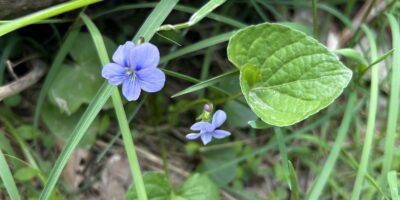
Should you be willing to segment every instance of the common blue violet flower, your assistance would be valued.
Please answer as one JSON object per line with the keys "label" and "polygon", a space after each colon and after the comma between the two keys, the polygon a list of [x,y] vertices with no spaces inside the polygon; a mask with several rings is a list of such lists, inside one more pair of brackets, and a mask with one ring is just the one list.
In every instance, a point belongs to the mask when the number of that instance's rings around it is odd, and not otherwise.
{"label": "common blue violet flower", "polygon": [[217,110],[214,114],[212,118],[212,122],[211,123],[203,121],[199,122],[196,123],[191,126],[191,130],[197,131],[201,131],[198,133],[190,133],[186,135],[186,138],[192,140],[196,139],[200,136],[204,145],[208,144],[212,139],[213,137],[219,139],[220,139],[224,138],[232,134],[230,132],[225,130],[217,129],[219,127],[226,121],[226,117],[227,117],[225,112],[221,110]]}
{"label": "common blue violet flower", "polygon": [[160,91],[163,87],[165,83],[165,75],[161,70],[157,68],[160,58],[160,54],[157,47],[150,43],[145,43],[135,46],[134,42],[127,42],[123,45],[120,45],[113,55],[112,59],[113,63],[106,64],[103,68],[102,72],[102,76],[107,79],[110,84],[116,86],[122,84],[122,93],[128,101],[138,100],[142,89],[143,90],[150,93]]}

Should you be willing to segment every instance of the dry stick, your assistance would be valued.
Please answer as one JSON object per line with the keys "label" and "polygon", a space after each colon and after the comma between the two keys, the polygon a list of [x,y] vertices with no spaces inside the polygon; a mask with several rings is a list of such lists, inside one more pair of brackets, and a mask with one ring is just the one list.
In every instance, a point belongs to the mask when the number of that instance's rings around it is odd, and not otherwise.
{"label": "dry stick", "polygon": [[6,64],[7,66],[7,68],[12,77],[16,80],[18,79],[18,77],[15,73],[13,69],[13,65],[10,60],[7,60]]}
{"label": "dry stick", "polygon": [[16,94],[26,89],[34,84],[40,80],[40,79],[44,74],[46,70],[46,65],[43,61],[36,59],[31,61],[33,65],[33,69],[28,73],[24,76],[20,78],[15,81],[0,87],[0,101],[9,96],[15,95]]}
{"label": "dry stick", "polygon": [[379,1],[375,7],[375,11],[371,13],[373,6],[374,8],[374,4],[376,4],[376,0],[369,0],[365,2],[365,3],[357,14],[352,21],[353,27],[356,29],[352,30],[356,32],[353,32],[347,27],[343,30],[340,36],[340,46],[342,47],[348,43],[351,39],[359,31],[360,27],[361,24],[364,23],[372,21],[375,17],[382,13],[386,8],[391,6],[393,4],[391,3],[387,4],[384,0],[379,0]]}

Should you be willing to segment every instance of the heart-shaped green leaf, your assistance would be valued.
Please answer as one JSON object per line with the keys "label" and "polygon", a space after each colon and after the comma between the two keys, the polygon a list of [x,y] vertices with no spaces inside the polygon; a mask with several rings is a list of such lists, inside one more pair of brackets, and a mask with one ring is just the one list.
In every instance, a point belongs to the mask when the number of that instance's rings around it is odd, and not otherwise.
{"label": "heart-shaped green leaf", "polygon": [[228,47],[228,58],[236,67],[240,69],[240,83],[242,91],[250,107],[264,122],[277,126],[288,126],[300,121],[317,112],[332,103],[334,99],[338,97],[351,80],[352,72],[341,63],[336,56],[325,47],[314,39],[301,32],[292,29],[282,25],[269,23],[266,23],[254,26],[243,29],[238,32],[230,39]]}

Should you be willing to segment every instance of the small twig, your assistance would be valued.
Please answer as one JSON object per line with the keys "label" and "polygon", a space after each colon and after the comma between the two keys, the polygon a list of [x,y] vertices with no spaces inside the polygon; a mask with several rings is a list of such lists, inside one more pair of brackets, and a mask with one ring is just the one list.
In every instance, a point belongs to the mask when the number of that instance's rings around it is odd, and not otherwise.
{"label": "small twig", "polygon": [[8,59],[6,63],[7,67],[7,68],[9,72],[16,81],[18,78],[18,77],[15,73],[13,69],[13,65],[11,61],[9,60]]}
{"label": "small twig", "polygon": [[[377,0],[369,0],[365,2],[365,3],[357,14],[353,19],[352,23],[354,28],[353,33],[349,28],[345,28],[342,32],[340,38],[340,46],[342,47],[348,43],[359,31],[362,23],[366,23],[371,21],[380,14],[387,8],[393,5],[391,3],[387,4],[385,1],[379,0],[379,2],[375,5]],[[373,12],[373,8],[375,9]]]}
{"label": "small twig", "polygon": [[17,76],[17,80],[6,85],[0,87],[0,101],[9,96],[11,96],[18,93],[22,91],[39,81],[40,79],[44,74],[46,69],[46,65],[43,61],[36,59],[32,61],[33,69],[28,73],[24,76],[18,79],[18,77]]}
{"label": "small twig", "polygon": [[37,54],[34,54],[27,56],[21,59],[16,62],[13,63],[13,68],[14,68],[21,64],[34,59],[39,57],[41,55]]}

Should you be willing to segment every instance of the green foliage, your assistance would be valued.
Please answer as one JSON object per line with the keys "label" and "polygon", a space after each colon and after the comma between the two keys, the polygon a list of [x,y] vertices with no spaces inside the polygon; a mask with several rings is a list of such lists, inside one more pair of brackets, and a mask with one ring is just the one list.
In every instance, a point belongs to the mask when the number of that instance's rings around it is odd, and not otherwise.
{"label": "green foliage", "polygon": [[248,125],[249,124],[251,128],[256,129],[265,129],[271,127],[269,124],[267,124],[261,120],[259,119],[255,119],[257,120],[252,120],[248,121]]}
{"label": "green foliage", "polygon": [[177,193],[177,200],[199,200],[208,199],[219,200],[220,198],[219,192],[217,187],[216,186],[207,176],[199,174],[193,174],[183,183]]}
{"label": "green foliage", "polygon": [[397,172],[395,171],[390,171],[387,175],[388,182],[390,189],[392,200],[398,200],[400,199],[399,194],[398,187]]}
{"label": "green foliage", "polygon": [[[163,200],[214,200],[230,198],[252,200],[275,199],[383,199],[399,200],[398,171],[400,166],[398,141],[400,84],[399,49],[399,0],[387,1],[317,1],[297,0],[284,1],[270,0],[231,1],[221,0],[189,1],[177,6],[178,0],[149,1],[125,3],[109,1],[86,7],[99,0],[79,0],[57,5],[14,20],[0,20],[0,36],[0,94],[5,83],[15,82],[7,63],[11,63],[19,79],[32,69],[32,59],[40,59],[49,64],[45,76],[19,94],[5,98],[0,104],[0,198],[41,200],[91,198],[94,190],[98,199],[103,193],[97,187],[99,179],[103,180],[103,163],[122,146],[126,149],[134,180],[125,198],[144,200],[148,199]],[[161,54],[160,66],[168,77],[165,89],[156,95],[146,95],[138,102],[122,102],[116,87],[109,85],[101,76],[101,67],[106,63],[117,46],[133,36],[134,43],[144,38],[159,47]],[[187,141],[185,137],[205,103],[212,103],[215,109],[223,109],[227,114],[227,119],[222,128],[233,133],[228,139],[218,140],[207,146],[198,141]],[[61,183],[60,176],[71,156],[77,145],[87,148],[96,161],[85,163],[85,179],[79,187],[69,191],[69,181]],[[143,184],[140,168],[136,158],[136,151],[144,158],[145,169],[159,167],[160,173],[153,172],[145,173]],[[188,175],[181,184],[174,185],[176,169]],[[348,84],[353,74],[351,86],[338,101],[334,101]],[[225,55],[226,43],[229,39],[228,58],[235,66],[233,70]],[[358,24],[358,8],[363,8],[362,24]],[[168,23],[185,22],[175,25],[161,25],[168,16]],[[74,13],[55,16],[78,8]],[[141,148],[135,149],[132,136]],[[321,44],[326,44],[337,57]],[[115,107],[116,114],[107,109]],[[164,29],[175,29],[170,31],[156,32]],[[153,9],[149,18],[143,19]],[[246,25],[273,22],[253,26]],[[338,59],[353,71],[348,70]],[[18,30],[34,23],[38,24]],[[44,20],[55,15],[54,19]],[[294,125],[281,128],[274,127]]]}
{"label": "green foliage", "polygon": [[229,101],[224,105],[223,109],[227,114],[228,118],[227,119],[228,124],[232,126],[239,127],[246,127],[250,124],[248,122],[255,120],[257,117],[248,106],[246,106],[236,101]]}
{"label": "green foliage", "polygon": [[340,94],[350,81],[352,72],[348,69],[331,53],[322,45],[310,37],[302,33],[281,25],[266,23],[241,30],[232,37],[228,46],[228,55],[229,59],[236,67],[240,69],[240,82],[243,94],[253,111],[265,122],[277,126],[287,126],[303,120],[327,106]]}
{"label": "green foliage", "polygon": [[[143,179],[145,183],[145,187],[148,194],[148,196],[149,200],[169,200],[173,194],[172,188],[166,176],[162,174],[155,172],[148,172],[143,175]],[[132,185],[128,191],[125,199],[128,200],[138,200],[138,197],[137,192],[133,185]]]}
{"label": "green foliage", "polygon": [[16,129],[16,133],[23,139],[26,140],[30,140],[37,139],[42,133],[36,128],[32,126],[28,125],[25,125],[21,126]]}
{"label": "green foliage", "polygon": [[11,199],[12,200],[19,200],[20,198],[20,196],[16,185],[14,179],[12,175],[9,167],[2,151],[0,149],[0,177]]}
{"label": "green foliage", "polygon": [[[101,67],[102,65],[99,58],[96,47],[89,33],[80,33],[77,37],[77,39],[73,42],[71,47],[69,51],[70,56],[75,60],[75,62],[84,67],[92,68],[96,68],[99,72],[101,71]],[[109,57],[111,57],[114,51],[116,50],[117,46],[110,38],[103,36],[103,41]]]}
{"label": "green foliage", "polygon": [[367,61],[365,57],[358,51],[350,48],[346,48],[342,49],[339,49],[334,52],[336,53],[346,57],[347,58],[355,60],[357,62],[366,66],[368,62]]}
{"label": "green foliage", "polygon": [[[65,64],[61,66],[61,68],[49,90],[49,94],[50,100],[68,115],[75,113],[79,109],[81,105],[90,103],[90,102],[103,82],[103,78],[98,74],[101,74],[101,64],[95,47],[91,39],[89,34],[80,33],[72,45],[69,53],[74,60],[76,64]],[[109,54],[116,49],[116,45],[108,38],[104,38],[105,44]],[[110,107],[109,103],[105,108]]]}
{"label": "green foliage", "polygon": [[5,133],[0,130],[0,150],[5,152],[6,154],[15,155],[15,152],[12,146],[11,145],[9,138],[7,138]]}
{"label": "green foliage", "polygon": [[[50,131],[56,136],[63,141],[67,141],[71,136],[71,130],[74,128],[84,112],[83,108],[78,110],[72,114],[68,115],[57,107],[54,106],[48,103],[49,104],[45,105],[42,111],[42,119],[47,126]],[[100,121],[97,117],[88,129],[86,133],[83,137],[79,144],[82,147],[87,147],[92,144],[95,140],[96,136],[102,129]]]}
{"label": "green foliage", "polygon": [[14,178],[19,181],[28,181],[32,179],[34,177],[40,173],[35,169],[30,167],[24,167],[17,170],[14,175]]}
{"label": "green foliage", "polygon": [[49,91],[49,97],[52,103],[58,107],[61,110],[68,115],[75,113],[79,109],[82,104],[88,104],[93,97],[96,93],[103,81],[101,77],[96,74],[100,74],[100,65],[96,66],[82,66],[77,64],[75,65],[63,65],[60,72],[57,76],[55,81],[52,85]]}
{"label": "green foliage", "polygon": [[21,96],[17,94],[18,95],[14,95],[6,98],[4,100],[5,105],[12,107],[14,107],[20,104],[21,100]]}
{"label": "green foliage", "polygon": [[[235,158],[236,154],[233,148],[226,148],[224,149],[210,150],[206,152],[202,153],[202,163],[199,167],[199,172],[204,172],[215,168]],[[237,163],[224,167],[224,168],[220,170],[222,171],[214,172],[207,175],[219,186],[225,186],[229,184],[235,177],[235,174],[238,167]]]}
{"label": "green foliage", "polygon": [[[183,184],[178,188],[174,190],[173,186],[169,183],[168,178],[163,174],[156,172],[149,172],[144,174],[143,178],[145,183],[146,191],[147,191],[149,200],[208,200],[206,199],[219,200],[220,198],[218,190],[216,186],[207,176],[199,174],[194,174],[187,178]],[[137,194],[135,188],[131,186],[126,196],[125,200],[138,200]]]}

